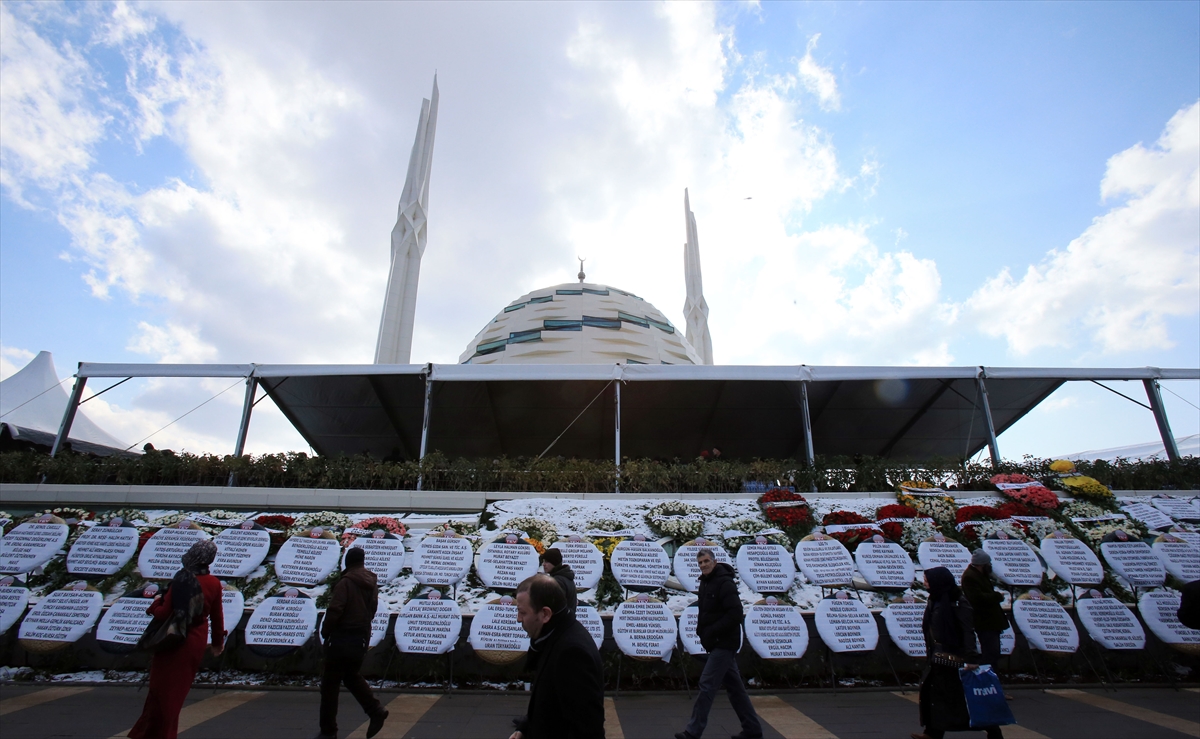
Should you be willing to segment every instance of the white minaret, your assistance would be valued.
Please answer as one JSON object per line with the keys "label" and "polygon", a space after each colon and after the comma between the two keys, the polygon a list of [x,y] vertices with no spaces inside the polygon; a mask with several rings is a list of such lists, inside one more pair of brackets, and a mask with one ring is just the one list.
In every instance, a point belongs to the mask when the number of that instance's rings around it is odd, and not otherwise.
{"label": "white minaret", "polygon": [[685,223],[687,238],[685,246],[685,267],[686,297],[684,309],[684,315],[686,323],[686,338],[705,365],[713,365],[712,343],[708,325],[708,317],[709,309],[703,295],[696,221],[690,206],[688,191],[685,187]]}
{"label": "white minaret", "polygon": [[424,100],[403,191],[399,203],[397,222],[391,233],[391,264],[383,308],[375,357],[375,364],[408,364],[410,360],[420,266],[427,242],[427,215],[430,177],[439,98],[436,73],[431,98]]}

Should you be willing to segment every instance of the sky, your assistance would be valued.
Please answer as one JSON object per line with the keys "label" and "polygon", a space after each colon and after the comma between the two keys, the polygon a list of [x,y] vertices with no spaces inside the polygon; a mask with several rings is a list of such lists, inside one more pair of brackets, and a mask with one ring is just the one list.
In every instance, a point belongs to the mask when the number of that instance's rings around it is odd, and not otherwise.
{"label": "sky", "polygon": [[[373,357],[388,268],[390,236],[421,106],[436,73],[441,96],[430,190],[428,245],[421,268],[412,361],[451,363],[500,308],[529,290],[573,280],[583,256],[589,280],[636,292],[683,326],[683,188],[695,212],[716,363],[1200,368],[1200,3],[237,3],[216,3],[0,3],[0,377],[8,377],[41,350],[50,350],[65,381],[79,362],[369,363]],[[131,444],[230,453],[243,393],[227,380],[135,380],[86,405],[92,420]],[[1094,384],[1068,384],[999,438],[1004,457],[1043,456],[1156,440],[1150,412]],[[253,454],[307,447],[269,400],[256,407],[247,447]],[[1176,437],[1200,433],[1200,382],[1164,382],[1164,399]],[[1144,402],[1140,383],[1113,383],[1114,388]]]}

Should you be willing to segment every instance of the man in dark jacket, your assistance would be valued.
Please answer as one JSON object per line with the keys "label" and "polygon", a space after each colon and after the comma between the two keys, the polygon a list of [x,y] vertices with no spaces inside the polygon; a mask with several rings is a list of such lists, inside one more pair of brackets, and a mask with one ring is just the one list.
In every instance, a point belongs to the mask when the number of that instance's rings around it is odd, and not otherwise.
{"label": "man in dark jacket", "polygon": [[601,659],[592,637],[568,610],[562,589],[554,578],[543,573],[526,579],[518,587],[516,598],[519,619],[530,638],[529,666],[536,670],[526,715],[516,720],[516,730],[509,739],[604,739],[604,685]]}
{"label": "man in dark jacket", "polygon": [[741,644],[741,627],[743,611],[733,570],[729,565],[716,562],[711,549],[703,548],[697,552],[697,561],[701,571],[698,599],[698,636],[708,655],[699,681],[698,694],[689,723],[684,731],[675,734],[675,739],[700,739],[705,729],[712,704],[721,685],[725,687],[731,704],[742,726],[738,739],[760,739],[763,732],[740,675],[736,660]]}
{"label": "man in dark jacket", "polygon": [[544,572],[548,574],[555,579],[563,590],[569,612],[574,615],[577,608],[577,589],[573,570],[562,562],[562,549],[550,548],[543,553],[540,558]]}
{"label": "man in dark jacket", "polygon": [[320,733],[318,739],[336,739],[338,733],[337,722],[339,683],[344,684],[359,703],[370,719],[366,737],[375,737],[389,713],[374,696],[368,684],[359,672],[368,647],[372,621],[377,611],[378,593],[376,574],[364,568],[365,552],[361,547],[348,549],[345,558],[346,569],[334,587],[321,629],[324,645],[324,663],[320,691]]}
{"label": "man in dark jacket", "polygon": [[978,637],[982,664],[989,664],[995,672],[1001,656],[1000,647],[1000,633],[1009,627],[1008,621],[1000,605],[1003,600],[1003,595],[995,590],[990,579],[992,568],[990,555],[980,548],[973,553],[970,564],[964,572],[961,582],[961,589],[971,606],[973,611],[975,632]]}

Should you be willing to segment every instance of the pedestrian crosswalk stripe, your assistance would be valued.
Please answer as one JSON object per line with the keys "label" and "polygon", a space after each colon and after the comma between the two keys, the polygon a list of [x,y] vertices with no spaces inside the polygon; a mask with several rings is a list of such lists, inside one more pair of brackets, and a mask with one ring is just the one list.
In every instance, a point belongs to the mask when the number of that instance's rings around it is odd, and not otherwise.
{"label": "pedestrian crosswalk stripe", "polygon": [[29,693],[0,701],[0,717],[16,711],[92,690],[92,687],[55,687]]}
{"label": "pedestrian crosswalk stripe", "polygon": [[[389,715],[380,732],[376,735],[377,739],[400,739],[437,703],[441,696],[429,694],[400,694],[386,705]],[[349,735],[348,739],[364,739],[369,725],[367,720]]]}
{"label": "pedestrian crosswalk stripe", "polygon": [[752,696],[751,700],[759,717],[767,722],[786,739],[838,739],[835,735],[778,696],[766,695],[764,696]]}
{"label": "pedestrian crosswalk stripe", "polygon": [[1053,689],[1045,691],[1050,694],[1078,701],[1099,708],[1124,715],[1135,719],[1195,737],[1200,737],[1200,722],[1181,718],[1110,698],[1089,693],[1076,689]]}
{"label": "pedestrian crosswalk stripe", "polygon": [[605,733],[606,739],[624,739],[623,730],[621,726],[614,698],[610,697],[605,697],[604,701],[605,717]]}
{"label": "pedestrian crosswalk stripe", "polygon": [[[198,701],[185,706],[180,713],[178,728],[178,732],[182,733],[200,724],[212,719],[244,704],[266,695],[265,691],[228,691],[203,700]],[[127,736],[131,729],[127,729],[110,739],[120,739]]]}
{"label": "pedestrian crosswalk stripe", "polygon": [[[1001,729],[1005,739],[1050,739],[1045,735],[1018,724],[1004,725]],[[919,693],[912,691],[906,691],[904,692],[893,692],[893,694],[919,705]]]}

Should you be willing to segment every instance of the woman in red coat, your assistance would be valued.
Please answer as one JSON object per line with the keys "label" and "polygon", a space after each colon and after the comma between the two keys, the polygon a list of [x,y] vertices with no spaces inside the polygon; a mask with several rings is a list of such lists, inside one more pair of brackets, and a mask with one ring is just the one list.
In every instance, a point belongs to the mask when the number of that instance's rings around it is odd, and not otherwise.
{"label": "woman in red coat", "polygon": [[132,739],[176,739],[178,732],[179,715],[204,655],[205,647],[209,640],[209,625],[211,621],[212,644],[211,650],[215,656],[221,654],[225,635],[222,606],[222,585],[217,578],[208,574],[208,568],[217,553],[216,544],[208,540],[195,543],[182,557],[183,568],[176,574],[165,596],[157,596],[146,612],[156,619],[168,618],[176,608],[186,609],[197,589],[203,594],[203,610],[190,624],[185,641],[179,647],[156,653],[151,664],[148,693],[142,714],[128,735]]}

